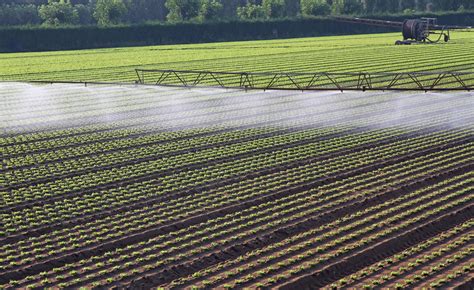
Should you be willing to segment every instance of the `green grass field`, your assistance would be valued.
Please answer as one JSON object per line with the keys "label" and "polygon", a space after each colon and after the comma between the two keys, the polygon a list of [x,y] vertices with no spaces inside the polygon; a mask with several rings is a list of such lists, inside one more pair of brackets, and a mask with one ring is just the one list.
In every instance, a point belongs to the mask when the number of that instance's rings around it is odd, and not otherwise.
{"label": "green grass field", "polygon": [[474,64],[474,33],[453,32],[453,41],[448,44],[433,45],[395,46],[394,42],[402,36],[398,33],[390,34],[347,36],[225,43],[122,48],[72,51],[8,54],[0,54],[0,80],[49,80],[131,82],[137,79],[134,68],[166,69],[201,69],[218,71],[287,72],[333,72],[428,71],[439,70],[462,71],[471,69]]}
{"label": "green grass field", "polygon": [[[181,289],[275,288],[286,289],[342,288],[373,289],[469,287],[473,283],[474,185],[474,92],[348,92],[250,91],[210,88],[178,88],[135,85],[135,68],[188,69],[262,72],[266,71],[355,72],[454,70],[474,71],[474,35],[466,33],[453,33],[453,43],[436,45],[393,46],[398,34],[312,38],[302,39],[33,53],[0,54],[0,94],[0,221],[0,289],[82,288]],[[105,81],[129,84],[33,84],[19,80]]]}

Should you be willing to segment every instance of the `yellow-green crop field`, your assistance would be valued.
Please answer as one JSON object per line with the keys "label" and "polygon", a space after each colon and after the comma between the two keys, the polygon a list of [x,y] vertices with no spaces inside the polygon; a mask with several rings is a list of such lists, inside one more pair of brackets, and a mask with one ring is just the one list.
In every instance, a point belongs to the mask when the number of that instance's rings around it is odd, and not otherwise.
{"label": "yellow-green crop field", "polygon": [[269,72],[395,72],[436,71],[463,71],[471,69],[474,65],[474,33],[454,32],[452,43],[433,45],[394,46],[394,42],[402,36],[398,33],[388,34],[328,37],[279,40],[223,43],[103,49],[90,50],[9,54],[0,54],[0,80],[45,80],[131,82],[136,80],[135,68],[228,71]]}
{"label": "yellow-green crop field", "polygon": [[[251,91],[211,88],[184,88],[135,85],[135,68],[259,72],[369,72],[474,71],[474,34],[455,32],[451,43],[435,45],[394,46],[399,34],[362,35],[263,41],[28,53],[0,54],[0,220],[0,289],[86,288],[242,289],[399,288],[472,287],[474,263],[474,92],[347,92]],[[120,84],[45,84],[26,82],[34,80],[112,82]]]}

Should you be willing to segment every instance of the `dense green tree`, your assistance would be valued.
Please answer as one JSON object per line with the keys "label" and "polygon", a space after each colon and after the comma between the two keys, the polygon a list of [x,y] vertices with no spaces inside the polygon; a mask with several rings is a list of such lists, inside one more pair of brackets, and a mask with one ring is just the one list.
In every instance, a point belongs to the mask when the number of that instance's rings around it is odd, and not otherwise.
{"label": "dense green tree", "polygon": [[167,0],[165,4],[166,7],[169,11],[167,18],[168,21],[175,22],[184,21],[192,19],[198,16],[201,4],[201,0]]}
{"label": "dense green tree", "polygon": [[218,19],[221,15],[223,8],[223,7],[222,3],[218,0],[201,0],[201,5],[199,11],[199,16],[198,16],[201,21],[208,20],[214,20]]}
{"label": "dense green tree", "polygon": [[472,0],[432,0],[433,8],[436,10],[442,10],[447,11],[445,10],[450,10],[454,11],[459,9],[461,7],[465,9],[470,9],[474,8],[474,1]]}
{"label": "dense green tree", "polygon": [[362,4],[361,0],[334,0],[332,5],[332,9],[335,14],[360,14],[363,12],[364,8],[363,4]]}
{"label": "dense green tree", "polygon": [[370,14],[371,14],[375,13],[377,8],[376,5],[376,1],[378,0],[365,0],[364,7],[365,13]]}
{"label": "dense green tree", "polygon": [[286,16],[286,12],[285,9],[286,5],[285,0],[263,0],[259,1],[253,0],[249,0],[245,6],[239,7],[237,9],[237,14],[239,18],[244,19],[251,19],[274,18],[281,18]]}
{"label": "dense green tree", "polygon": [[125,17],[128,22],[135,23],[142,23],[148,21],[165,21],[168,12],[165,8],[165,0],[123,0],[127,8],[127,13]]}
{"label": "dense green tree", "polygon": [[93,24],[108,25],[122,22],[133,23],[141,23],[149,21],[166,21],[175,22],[193,20],[203,21],[221,19],[262,19],[288,17],[294,17],[298,15],[326,15],[331,13],[340,14],[383,14],[407,12],[411,14],[416,11],[450,11],[474,9],[474,0],[53,0],[0,0],[0,26],[33,24],[57,25],[72,24],[89,25]]}
{"label": "dense green tree", "polygon": [[300,14],[301,12],[301,5],[300,1],[290,0],[285,0],[285,12],[286,16],[290,17],[294,17]]}
{"label": "dense green tree", "polygon": [[0,26],[28,25],[36,25],[41,23],[41,18],[39,17],[38,10],[36,6],[32,4],[20,5],[13,5],[7,4],[5,5],[0,5]]}
{"label": "dense green tree", "polygon": [[301,0],[301,14],[304,15],[327,15],[331,13],[331,8],[329,4],[328,4],[326,0]]}
{"label": "dense green tree", "polygon": [[399,2],[401,0],[366,0],[366,2],[365,11],[370,14],[383,13],[391,13],[400,12],[399,7],[400,7]]}
{"label": "dense green tree", "polygon": [[461,2],[461,6],[465,9],[474,9],[474,1],[470,0],[462,0]]}
{"label": "dense green tree", "polygon": [[262,5],[258,5],[255,0],[249,0],[245,6],[239,7],[237,9],[237,16],[241,19],[262,19],[267,17],[266,11]]}
{"label": "dense green tree", "polygon": [[127,13],[127,9],[123,0],[97,0],[97,2],[93,14],[94,18],[96,19],[98,24],[104,26],[118,24],[124,21],[124,17]]}
{"label": "dense green tree", "polygon": [[49,0],[48,4],[44,4],[39,7],[38,11],[44,25],[53,25],[57,26],[63,24],[77,24],[79,21],[79,16],[77,10],[73,6],[70,1],[64,0]]}
{"label": "dense green tree", "polygon": [[416,10],[416,1],[414,0],[400,0],[400,8],[403,12],[404,11],[408,9],[412,10]]}
{"label": "dense green tree", "polygon": [[82,25],[90,25],[95,23],[95,22],[92,15],[93,14],[93,10],[91,6],[82,4],[77,4],[79,5],[74,5],[74,7],[76,10],[78,14],[78,23]]}
{"label": "dense green tree", "polygon": [[281,18],[285,16],[285,1],[283,0],[263,0],[262,3],[262,7],[264,8],[265,12],[267,18]]}

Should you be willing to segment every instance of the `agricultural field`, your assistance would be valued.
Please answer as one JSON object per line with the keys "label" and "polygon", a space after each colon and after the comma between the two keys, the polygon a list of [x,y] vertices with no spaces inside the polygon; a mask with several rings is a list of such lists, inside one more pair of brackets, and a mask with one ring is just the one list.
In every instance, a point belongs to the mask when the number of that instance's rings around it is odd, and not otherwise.
{"label": "agricultural field", "polygon": [[[348,92],[250,91],[210,88],[179,88],[136,85],[135,68],[172,69],[203,69],[229,71],[379,72],[384,71],[474,71],[474,36],[458,32],[450,44],[399,47],[393,45],[399,34],[329,37],[285,40],[14,54],[0,55],[0,142],[2,158],[0,186],[0,289],[27,288],[121,288],[144,289],[160,287],[167,289],[254,288],[308,289],[323,288],[468,288],[473,285],[474,185],[474,92]],[[25,83],[33,80],[111,82],[116,84]]]}
{"label": "agricultural field", "polygon": [[87,50],[12,54],[0,54],[0,80],[36,80],[134,82],[137,78],[134,69],[177,69],[223,71],[276,72],[379,72],[452,71],[472,71],[474,64],[474,38],[470,32],[458,32],[452,34],[453,40],[447,44],[443,43],[435,46],[393,46],[394,42],[401,37],[400,33],[292,39],[282,40],[163,46]]}

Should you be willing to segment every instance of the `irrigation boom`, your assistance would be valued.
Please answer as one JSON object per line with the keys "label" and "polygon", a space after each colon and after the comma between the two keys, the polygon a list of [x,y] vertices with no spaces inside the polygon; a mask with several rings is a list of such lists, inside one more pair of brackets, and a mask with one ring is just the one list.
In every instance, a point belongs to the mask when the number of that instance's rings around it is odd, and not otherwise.
{"label": "irrigation boom", "polygon": [[469,91],[474,90],[474,72],[417,72],[369,73],[365,72],[357,73],[332,73],[326,72],[306,73],[264,72],[260,73],[242,72],[223,72],[180,70],[167,70],[135,69],[138,79],[136,83],[141,84],[182,87],[211,87],[235,89],[264,90],[299,90],[304,91],[308,90],[367,91],[374,90],[383,91],[387,90],[396,91],[452,91],[456,90]]}

